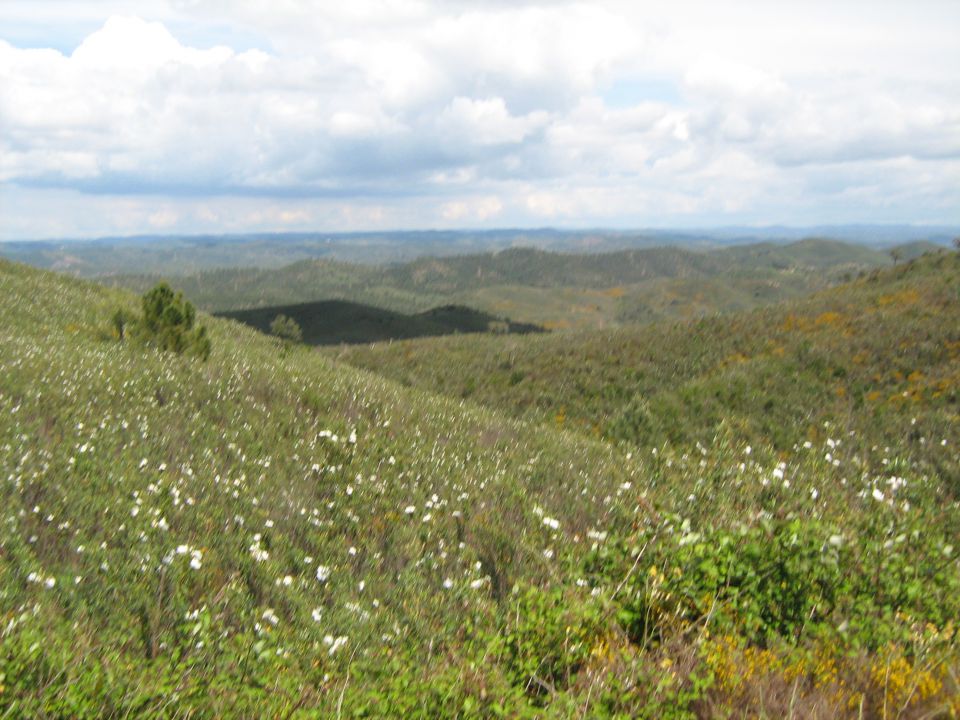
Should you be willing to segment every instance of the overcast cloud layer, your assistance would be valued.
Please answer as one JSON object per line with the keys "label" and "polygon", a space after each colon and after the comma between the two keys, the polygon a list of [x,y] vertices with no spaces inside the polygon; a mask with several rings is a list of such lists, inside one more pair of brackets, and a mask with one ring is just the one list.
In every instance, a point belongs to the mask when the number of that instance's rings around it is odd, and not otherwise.
{"label": "overcast cloud layer", "polygon": [[935,2],[766,2],[417,2],[405,0],[149,0],[137,3],[6,0],[0,7],[0,238],[142,233],[507,226],[636,226],[856,222],[960,223],[960,2]]}

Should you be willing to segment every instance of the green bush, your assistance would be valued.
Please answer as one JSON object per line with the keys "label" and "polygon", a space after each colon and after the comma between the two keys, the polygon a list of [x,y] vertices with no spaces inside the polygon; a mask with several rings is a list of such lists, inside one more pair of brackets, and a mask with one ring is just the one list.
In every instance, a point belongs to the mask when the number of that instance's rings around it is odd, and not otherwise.
{"label": "green bush", "polygon": [[[702,629],[736,635],[761,646],[778,641],[798,643],[823,635],[873,651],[887,643],[906,641],[910,617],[942,627],[960,612],[960,579],[949,574],[950,561],[940,548],[947,541],[928,530],[922,533],[923,522],[888,527],[889,519],[878,511],[868,527],[855,534],[808,519],[765,520],[756,525],[734,529],[706,528],[696,533],[685,520],[677,531],[656,535],[644,533],[599,549],[587,564],[588,571],[610,583],[626,578],[617,600],[617,618],[633,643],[645,646],[660,644],[672,635]],[[647,549],[634,574],[623,573],[643,547]]]}

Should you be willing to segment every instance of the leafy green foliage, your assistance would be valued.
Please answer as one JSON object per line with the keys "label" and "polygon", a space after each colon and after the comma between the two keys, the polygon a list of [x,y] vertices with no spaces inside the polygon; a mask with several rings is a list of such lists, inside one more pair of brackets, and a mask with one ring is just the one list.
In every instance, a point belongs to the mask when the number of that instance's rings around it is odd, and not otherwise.
{"label": "leafy green foliage", "polygon": [[890,641],[907,641],[910,627],[901,618],[935,618],[938,625],[960,615],[960,576],[943,577],[943,568],[953,562],[942,550],[951,542],[946,534],[922,532],[920,524],[907,518],[896,518],[880,509],[878,519],[866,518],[860,527],[831,528],[811,519],[765,520],[755,525],[694,531],[689,522],[670,517],[660,528],[640,532],[599,549],[587,565],[589,571],[614,580],[640,556],[639,571],[627,575],[617,600],[618,618],[636,643],[662,642],[667,632],[710,627],[713,632],[731,633],[763,646],[784,642],[794,643],[811,636],[825,637],[830,641],[873,653]]}

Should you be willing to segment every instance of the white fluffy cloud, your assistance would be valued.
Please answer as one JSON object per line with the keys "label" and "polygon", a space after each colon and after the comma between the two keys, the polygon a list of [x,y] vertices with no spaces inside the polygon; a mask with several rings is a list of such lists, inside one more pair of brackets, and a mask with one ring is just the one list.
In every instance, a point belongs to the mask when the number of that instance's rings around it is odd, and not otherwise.
{"label": "white fluffy cloud", "polygon": [[[9,0],[0,13],[0,237],[121,232],[262,229],[562,223],[619,225],[706,224],[731,222],[960,221],[960,86],[952,69],[960,63],[955,37],[960,11],[954,3],[806,3],[788,11],[781,3],[633,2],[470,3],[403,0],[354,0],[348,3],[248,0],[159,0],[133,5],[115,0],[78,4],[52,0]],[[43,210],[45,201],[61,211],[56,219]]]}

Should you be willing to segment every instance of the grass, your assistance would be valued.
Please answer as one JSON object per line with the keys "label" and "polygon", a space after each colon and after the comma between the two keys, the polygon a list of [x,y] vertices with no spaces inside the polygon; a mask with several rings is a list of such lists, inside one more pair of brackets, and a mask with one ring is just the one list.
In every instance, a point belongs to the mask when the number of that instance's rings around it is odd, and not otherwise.
{"label": "grass", "polygon": [[[0,261],[0,713],[10,716],[583,717],[713,717],[720,716],[917,717],[958,713],[956,617],[960,616],[955,380],[957,343],[955,255],[905,265],[789,309],[612,334],[531,338],[478,337],[400,343],[442,380],[438,359],[463,372],[471,346],[495,384],[508,372],[548,368],[544,350],[560,358],[563,399],[582,399],[560,423],[549,406],[529,413],[488,393],[486,375],[475,374],[477,403],[402,384],[305,349],[279,353],[278,343],[235,322],[203,316],[213,347],[206,363],[123,343],[110,336],[110,317],[119,305],[133,312],[138,300],[130,294]],[[809,391],[804,418],[763,439],[765,397],[754,399],[774,370],[748,386],[729,423],[689,411],[687,433],[664,443],[615,445],[581,431],[573,417],[600,417],[591,372],[570,370],[586,358],[597,368],[624,348],[643,348],[650,371],[694,383],[740,369],[747,379],[773,359],[744,354],[753,366],[729,358],[748,339],[780,361],[773,341],[797,337],[797,357],[836,384],[833,360],[854,349],[866,367],[839,378],[854,384],[879,372],[883,399],[837,409],[801,382],[794,399]],[[505,375],[518,398],[539,378]],[[900,362],[910,365],[913,379],[885,375]],[[514,353],[512,370],[490,351]]]}

